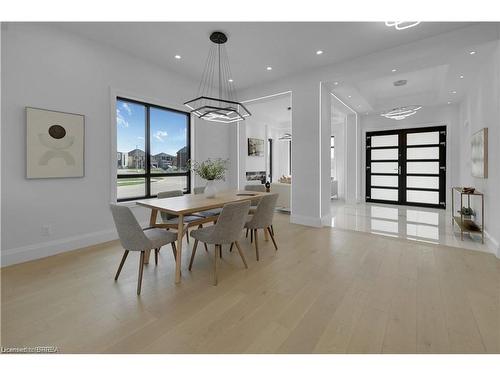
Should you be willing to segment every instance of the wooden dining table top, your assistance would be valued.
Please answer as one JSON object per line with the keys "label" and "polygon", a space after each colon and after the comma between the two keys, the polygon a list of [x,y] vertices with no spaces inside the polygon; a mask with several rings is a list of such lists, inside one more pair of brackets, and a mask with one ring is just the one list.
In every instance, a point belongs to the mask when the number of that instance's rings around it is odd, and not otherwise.
{"label": "wooden dining table top", "polygon": [[182,196],[159,199],[157,198],[145,199],[136,201],[136,204],[144,207],[177,215],[181,214],[184,215],[204,210],[223,207],[227,203],[237,202],[249,200],[253,201],[258,200],[263,196],[270,194],[265,192],[247,191],[235,190],[219,191],[214,198],[208,198],[203,194],[185,194]]}

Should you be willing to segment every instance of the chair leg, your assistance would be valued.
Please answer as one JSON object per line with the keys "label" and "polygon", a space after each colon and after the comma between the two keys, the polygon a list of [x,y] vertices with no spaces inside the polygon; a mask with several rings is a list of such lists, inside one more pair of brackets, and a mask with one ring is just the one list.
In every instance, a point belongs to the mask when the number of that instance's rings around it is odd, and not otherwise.
{"label": "chair leg", "polygon": [[249,230],[247,227],[246,232],[246,238],[248,238]]}
{"label": "chair leg", "polygon": [[190,230],[186,229],[186,235],[187,243],[189,244],[190,243],[189,236],[189,231]]}
{"label": "chair leg", "polygon": [[251,242],[252,244],[253,240],[254,231],[252,228],[250,234]]}
{"label": "chair leg", "polygon": [[245,266],[245,268],[249,269],[248,268],[246,261],[246,260],[242,251],[239,245],[238,241],[235,241],[234,243],[236,246],[240,256]]}
{"label": "chair leg", "polygon": [[259,255],[258,240],[258,236],[257,229],[254,229],[255,243],[256,256],[256,260],[259,261]]}
{"label": "chair leg", "polygon": [[219,255],[222,260],[222,245],[219,245]]}
{"label": "chair leg", "polygon": [[273,232],[271,228],[272,227],[268,227],[266,228],[270,236],[276,251],[278,250],[278,249],[274,236]]}
{"label": "chair leg", "polygon": [[141,291],[142,284],[143,270],[144,265],[145,251],[141,251],[141,253],[139,265],[139,271],[137,289],[137,295],[140,295]]}
{"label": "chair leg", "polygon": [[174,258],[175,261],[177,257],[177,251],[175,241],[173,241],[172,243],[171,241],[172,250]]}
{"label": "chair leg", "polygon": [[272,224],[270,227],[271,229],[272,234],[274,237],[274,229]]}
{"label": "chair leg", "polygon": [[215,254],[214,259],[214,286],[217,286],[217,280],[218,282],[217,275],[217,259],[218,245],[215,245],[215,249],[214,254]]}
{"label": "chair leg", "polygon": [[229,252],[232,252],[233,247],[234,243],[235,242],[231,243]]}
{"label": "chair leg", "polygon": [[153,250],[155,250],[155,266],[159,265],[158,264],[158,258],[159,252],[159,248]]}
{"label": "chair leg", "polygon": [[194,259],[198,244],[199,241],[196,238],[194,244],[190,261],[188,270],[191,271],[192,267],[192,266]]}
{"label": "chair leg", "polygon": [[116,273],[114,280],[117,281],[120,274],[123,266],[128,255],[129,251],[127,250],[125,250],[120,263],[119,266],[119,267]]}
{"label": "chair leg", "polygon": [[204,243],[204,247],[206,252],[208,252],[208,247],[206,243]]}

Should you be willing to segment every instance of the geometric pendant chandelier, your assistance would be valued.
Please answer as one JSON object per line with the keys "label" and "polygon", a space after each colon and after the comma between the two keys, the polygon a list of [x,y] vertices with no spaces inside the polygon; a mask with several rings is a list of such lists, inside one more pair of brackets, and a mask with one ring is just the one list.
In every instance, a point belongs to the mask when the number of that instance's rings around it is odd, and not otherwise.
{"label": "geometric pendant chandelier", "polygon": [[209,121],[225,123],[230,123],[245,120],[245,118],[252,115],[243,104],[237,101],[227,53],[225,45],[228,39],[224,33],[216,31],[209,36],[212,43],[205,65],[196,98],[183,103],[189,108],[191,113],[204,120]]}
{"label": "geometric pendant chandelier", "polygon": [[422,108],[422,106],[418,105],[409,105],[411,106],[407,106],[395,108],[389,111],[384,112],[380,114],[381,116],[389,119],[400,120],[404,119],[415,114],[418,110]]}

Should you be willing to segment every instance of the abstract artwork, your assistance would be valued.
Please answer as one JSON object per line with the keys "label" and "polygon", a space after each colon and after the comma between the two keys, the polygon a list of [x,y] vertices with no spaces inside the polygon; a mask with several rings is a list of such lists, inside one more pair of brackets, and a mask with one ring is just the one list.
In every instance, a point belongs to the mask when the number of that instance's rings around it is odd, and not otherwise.
{"label": "abstract artwork", "polygon": [[51,178],[84,177],[84,115],[27,107],[26,111],[27,129],[26,135],[27,155],[27,167],[26,172],[27,178]]}
{"label": "abstract artwork", "polygon": [[252,138],[248,138],[248,156],[264,156],[264,140],[260,139]]}
{"label": "abstract artwork", "polygon": [[471,141],[471,154],[472,176],[479,178],[488,178],[488,128],[484,128],[479,131],[473,134]]}

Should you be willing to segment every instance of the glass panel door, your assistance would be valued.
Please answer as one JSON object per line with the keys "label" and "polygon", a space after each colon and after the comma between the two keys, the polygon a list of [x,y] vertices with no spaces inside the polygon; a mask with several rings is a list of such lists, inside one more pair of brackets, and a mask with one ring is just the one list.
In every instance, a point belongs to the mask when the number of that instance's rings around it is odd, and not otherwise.
{"label": "glass panel door", "polygon": [[445,208],[446,147],[446,126],[409,129],[404,129],[375,132],[367,132],[366,137],[366,201],[431,207]]}

